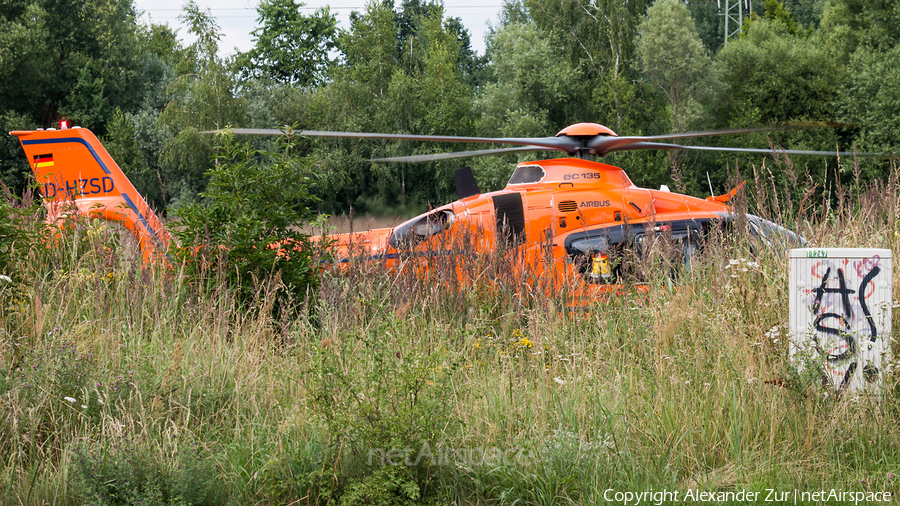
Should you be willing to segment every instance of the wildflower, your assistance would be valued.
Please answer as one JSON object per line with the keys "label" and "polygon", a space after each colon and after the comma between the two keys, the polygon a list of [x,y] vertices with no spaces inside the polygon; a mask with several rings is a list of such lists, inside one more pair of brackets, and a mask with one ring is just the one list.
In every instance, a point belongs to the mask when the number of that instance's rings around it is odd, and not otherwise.
{"label": "wildflower", "polygon": [[559,377],[554,377],[554,381],[558,384],[561,385],[565,385],[566,383],[567,382]]}

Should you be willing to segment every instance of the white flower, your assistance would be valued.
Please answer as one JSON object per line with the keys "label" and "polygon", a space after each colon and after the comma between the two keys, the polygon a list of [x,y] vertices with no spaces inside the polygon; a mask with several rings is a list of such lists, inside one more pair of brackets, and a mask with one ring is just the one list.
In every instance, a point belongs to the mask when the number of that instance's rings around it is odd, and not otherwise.
{"label": "white flower", "polygon": [[566,383],[566,381],[558,377],[554,377],[554,381],[558,384],[561,385],[565,385]]}
{"label": "white flower", "polygon": [[12,279],[8,276],[4,275],[0,275],[0,281],[11,282],[12,282]]}
{"label": "white flower", "polygon": [[65,397],[64,396],[64,400],[68,401],[68,402],[72,403],[76,402],[76,399],[71,397],[67,397],[69,396]]}

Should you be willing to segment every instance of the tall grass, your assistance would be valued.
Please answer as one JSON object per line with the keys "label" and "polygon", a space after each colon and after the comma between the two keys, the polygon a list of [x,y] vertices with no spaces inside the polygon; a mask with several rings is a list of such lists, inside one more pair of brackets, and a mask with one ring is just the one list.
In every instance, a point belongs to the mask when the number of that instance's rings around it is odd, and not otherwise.
{"label": "tall grass", "polygon": [[[398,273],[364,261],[323,275],[320,291],[299,307],[296,319],[278,321],[268,305],[274,298],[264,285],[250,308],[232,292],[193,285],[176,269],[143,268],[128,238],[97,222],[72,229],[25,257],[13,282],[0,284],[0,504],[392,504],[403,503],[516,504],[605,504],[604,491],[687,490],[847,490],[900,492],[900,429],[897,425],[900,399],[896,376],[888,376],[881,396],[837,396],[815,381],[796,375],[787,357],[787,261],[784,251],[750,251],[750,239],[739,234],[731,244],[711,244],[701,265],[673,283],[665,274],[652,278],[649,293],[615,295],[576,311],[567,310],[563,294],[530,293],[505,276],[470,285],[424,280],[409,266]],[[786,201],[777,186],[756,185],[753,212],[796,227],[814,246],[898,248],[898,188],[895,174],[889,180],[849,189],[825,206]],[[439,277],[445,263],[431,269]]]}

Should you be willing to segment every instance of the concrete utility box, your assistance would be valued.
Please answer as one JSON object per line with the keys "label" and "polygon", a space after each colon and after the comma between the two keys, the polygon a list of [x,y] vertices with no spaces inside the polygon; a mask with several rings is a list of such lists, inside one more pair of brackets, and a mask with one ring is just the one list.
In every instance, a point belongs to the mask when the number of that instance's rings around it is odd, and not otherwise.
{"label": "concrete utility box", "polygon": [[884,368],[890,361],[892,286],[892,251],[886,249],[819,248],[805,248],[790,250],[790,358],[801,367],[821,362],[826,379],[839,391],[854,391],[864,389],[880,389]]}

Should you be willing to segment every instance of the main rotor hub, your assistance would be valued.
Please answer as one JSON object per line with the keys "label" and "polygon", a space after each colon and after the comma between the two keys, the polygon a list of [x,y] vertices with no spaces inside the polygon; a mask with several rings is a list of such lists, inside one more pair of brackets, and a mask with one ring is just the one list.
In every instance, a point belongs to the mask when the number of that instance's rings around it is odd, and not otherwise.
{"label": "main rotor hub", "polygon": [[606,126],[594,123],[578,123],[567,127],[560,131],[556,136],[583,137],[610,136],[617,137],[617,134]]}
{"label": "main rotor hub", "polygon": [[617,134],[607,127],[596,123],[579,123],[567,127],[558,133],[555,137],[567,137],[578,143],[566,150],[570,155],[582,159],[591,159],[595,155],[599,154],[596,149],[589,147],[590,140],[600,137],[618,137]]}

